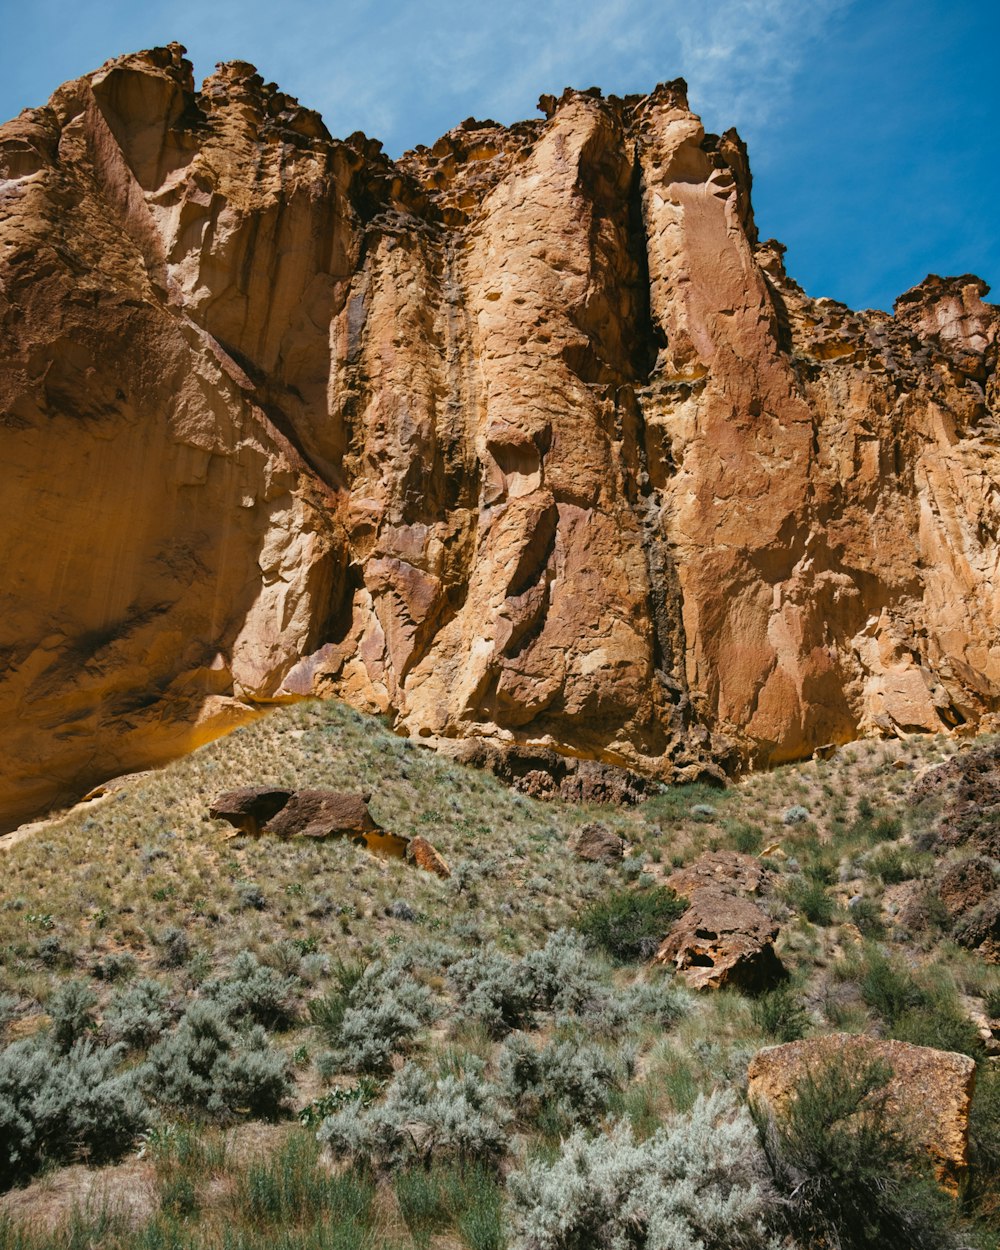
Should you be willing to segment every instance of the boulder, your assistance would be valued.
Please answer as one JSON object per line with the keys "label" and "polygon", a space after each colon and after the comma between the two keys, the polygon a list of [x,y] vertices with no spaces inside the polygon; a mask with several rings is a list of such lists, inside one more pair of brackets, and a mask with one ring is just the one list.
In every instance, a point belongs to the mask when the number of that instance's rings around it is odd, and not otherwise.
{"label": "boulder", "polygon": [[955,939],[962,945],[968,948],[977,950],[987,963],[1000,964],[1000,891],[996,891],[985,903],[965,914],[955,928],[954,933]]}
{"label": "boulder", "polygon": [[773,946],[780,927],[758,907],[747,899],[718,888],[701,888],[694,893],[689,909],[680,917],[654,957],[654,963],[673,965],[693,989],[716,989],[731,985],[750,992],[768,988],[785,974]]}
{"label": "boulder", "polygon": [[609,863],[622,860],[624,852],[623,839],[601,822],[590,822],[582,827],[571,840],[570,846],[576,856],[584,861]]}
{"label": "boulder", "polygon": [[952,918],[960,917],[984,903],[1000,886],[1000,877],[995,873],[992,861],[982,857],[970,857],[951,866],[940,879],[937,889],[939,897]]}
{"label": "boulder", "polygon": [[380,827],[370,815],[365,797],[359,794],[316,789],[296,791],[284,806],[266,825],[266,832],[283,837],[298,836],[319,839],[343,835],[354,836],[380,832]]}
{"label": "boulder", "polygon": [[683,897],[692,898],[696,891],[708,888],[730,894],[758,895],[766,891],[772,871],[758,859],[752,856],[733,851],[713,851],[702,854],[694,863],[678,869],[667,877],[665,884]]}
{"label": "boulder", "polygon": [[264,825],[286,806],[293,792],[287,789],[263,786],[246,786],[222,793],[214,799],[209,809],[210,818],[225,821],[247,834],[257,834]]}
{"label": "boulder", "polygon": [[910,800],[916,804],[927,799],[941,806],[937,826],[938,841],[944,847],[960,847],[1000,859],[1000,743],[962,752],[944,763],[922,773],[910,788]]}
{"label": "boulder", "polygon": [[449,866],[433,845],[423,836],[417,835],[410,839],[406,857],[419,868],[425,871],[431,872],[443,879],[449,878],[451,874]]}
{"label": "boulder", "polygon": [[969,1113],[975,1077],[975,1062],[967,1056],[864,1035],[835,1034],[763,1049],[751,1060],[748,1071],[748,1097],[780,1116],[792,1101],[798,1084],[807,1073],[814,1073],[833,1058],[840,1056],[860,1066],[874,1062],[884,1063],[892,1073],[886,1088],[888,1112],[932,1158],[939,1181],[955,1193],[968,1166]]}

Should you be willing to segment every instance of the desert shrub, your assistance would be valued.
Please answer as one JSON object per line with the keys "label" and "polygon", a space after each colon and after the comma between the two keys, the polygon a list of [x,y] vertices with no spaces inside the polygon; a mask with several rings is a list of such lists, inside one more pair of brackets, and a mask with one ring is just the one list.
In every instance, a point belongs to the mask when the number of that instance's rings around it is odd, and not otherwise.
{"label": "desert shrub", "polygon": [[535,981],[517,962],[502,955],[495,948],[489,947],[455,963],[449,970],[448,978],[459,1000],[459,1018],[473,1018],[481,1022],[492,1037],[501,1037],[513,1029],[531,1026],[536,999]]}
{"label": "desert shrub", "polygon": [[169,927],[162,934],[159,942],[160,948],[159,963],[161,967],[170,968],[178,968],[185,964],[191,956],[191,947],[190,940],[184,930],[176,927]]}
{"label": "desert shrub", "polygon": [[811,923],[827,927],[832,923],[834,912],[834,903],[821,880],[804,875],[789,883],[786,889],[786,895],[790,904],[800,911]]}
{"label": "desert shrub", "polygon": [[535,1003],[540,1008],[558,1012],[579,1013],[600,1002],[606,994],[605,986],[588,950],[586,941],[582,934],[571,930],[562,929],[550,935],[544,946],[526,955],[520,964],[520,974],[531,987]]}
{"label": "desert shrub", "polygon": [[987,986],[984,995],[984,1007],[988,1017],[995,1020],[1000,1018],[1000,982]]}
{"label": "desert shrub", "polygon": [[953,988],[941,986],[922,990],[919,1003],[901,1016],[891,1027],[892,1036],[900,1040],[945,1051],[952,1051],[965,1054],[977,1060],[984,1055],[984,1045],[977,1029],[964,1010]]}
{"label": "desert shrub", "polygon": [[782,817],[782,823],[788,826],[804,823],[809,820],[809,811],[803,805],[792,805],[785,810]]}
{"label": "desert shrub", "polygon": [[267,908],[267,900],[263,890],[254,882],[240,882],[237,886],[237,903],[240,910],[252,910],[261,911]]}
{"label": "desert shrub", "polygon": [[886,1085],[891,1071],[878,1063],[852,1065],[838,1056],[818,1071],[805,1074],[787,1111],[778,1121],[760,1121],[766,1150],[776,1186],[782,1194],[790,1232],[799,1244],[829,1246],[849,1250],[938,1250],[953,1245],[951,1203],[935,1184],[927,1157],[916,1149],[887,1113]]}
{"label": "desert shrub", "polygon": [[19,1000],[17,996],[9,993],[0,993],[0,1032],[6,1029],[6,1026],[13,1020],[19,1005]]}
{"label": "desert shrub", "polygon": [[514,1036],[506,1042],[500,1054],[498,1068],[498,1086],[523,1121],[537,1121],[542,1113],[553,1123],[563,1125],[592,1124],[607,1110],[612,1094],[621,1090],[632,1073],[631,1055],[615,1062],[599,1046],[569,1042],[552,1042],[539,1049],[523,1036]]}
{"label": "desert shrub", "polygon": [[897,961],[889,958],[875,946],[866,947],[858,978],[858,985],[864,1000],[891,1027],[908,1011],[920,1004],[922,997],[921,992],[911,973]]}
{"label": "desert shrub", "polygon": [[335,973],[337,983],[327,995],[311,1004],[311,1015],[335,1049],[333,1061],[351,1070],[366,1073],[381,1073],[391,1068],[392,1055],[408,1050],[418,1030],[435,1017],[437,1009],[430,991],[415,978],[413,958],[403,955],[386,962],[376,961],[366,966],[340,964]]}
{"label": "desert shrub", "polygon": [[596,1003],[586,1017],[611,1028],[627,1027],[639,1021],[657,1025],[664,1030],[671,1028],[690,1011],[692,1000],[690,993],[665,977],[647,982],[637,982],[618,990],[611,989],[604,1000]]}
{"label": "desert shrub", "polygon": [[897,844],[888,844],[880,847],[866,856],[863,861],[866,871],[871,875],[880,879],[884,885],[896,884],[924,875],[928,867],[933,861],[930,857],[914,853],[904,846]]}
{"label": "desert shrub", "polygon": [[234,957],[227,977],[206,982],[201,989],[205,998],[214,1001],[227,1018],[239,1021],[250,1019],[260,1025],[270,1028],[288,1027],[298,1017],[295,995],[299,982],[296,977],[284,977],[272,967],[261,964],[252,952],[243,950]]}
{"label": "desert shrub", "polygon": [[623,963],[646,959],[652,956],[672,924],[685,911],[686,903],[667,887],[655,887],[647,890],[619,890],[591,906],[580,919],[577,927],[593,944],[602,949],[616,962]]}
{"label": "desert shrub", "polygon": [[735,850],[745,854],[756,854],[763,845],[764,832],[760,827],[751,823],[740,821],[727,822],[726,828]]}
{"label": "desert shrub", "polygon": [[786,1043],[802,1038],[809,1026],[809,1016],[798,993],[790,986],[785,984],[759,996],[751,1003],[751,1015],[754,1025],[761,1033],[779,1043]]}
{"label": "desert shrub", "polygon": [[978,1074],[970,1114],[970,1138],[978,1203],[984,1215],[1000,1227],[1000,1069],[993,1065],[983,1065]]}
{"label": "desert shrub", "polygon": [[357,1166],[397,1166],[418,1162],[428,1165],[434,1161],[451,1159],[461,1163],[496,1161],[503,1154],[506,1144],[506,1128],[510,1118],[495,1086],[485,1080],[483,1063],[470,1056],[459,1074],[449,1073],[436,1078],[412,1062],[406,1065],[391,1083],[382,1102],[367,1107],[357,1100],[323,1122],[317,1136],[336,1156],[349,1158]]}
{"label": "desert shrub", "polygon": [[899,960],[890,958],[875,946],[866,947],[857,978],[859,989],[864,1000],[883,1020],[887,1033],[898,1040],[967,1054],[978,1059],[982,1053],[982,1042],[977,1031],[962,1008],[955,987],[945,979],[921,985]]}
{"label": "desert shrub", "polygon": [[97,1002],[96,996],[87,982],[77,979],[64,981],[49,997],[46,1006],[52,1022],[51,1029],[53,1042],[60,1051],[67,1053],[75,1043],[96,1027],[93,1010]]}
{"label": "desert shrub", "polygon": [[256,1025],[244,1035],[236,1035],[218,1004],[208,1001],[196,1001],[189,1006],[176,1030],[160,1039],[150,1052],[141,1073],[144,1087],[155,1101],[164,1105],[196,1111],[218,1118],[242,1111],[270,1119],[278,1114],[291,1089],[286,1058],[270,1049],[264,1030]]}
{"label": "desert shrub", "polygon": [[137,962],[134,956],[126,952],[112,952],[96,960],[93,967],[93,975],[99,980],[110,982],[116,982],[122,980],[127,980],[134,975],[137,967]]}
{"label": "desert shrub", "polygon": [[82,1155],[92,1162],[102,1162],[120,1155],[147,1123],[147,1114],[134,1071],[117,1072],[122,1048],[98,1049],[89,1038],[78,1041],[64,1053],[47,1038],[35,1037],[13,1043],[0,1053],[0,1184],[6,1185],[33,1172],[47,1162],[65,1162]]}
{"label": "desert shrub", "polygon": [[317,1026],[331,1044],[336,1044],[339,1039],[340,1030],[352,991],[365,972],[366,965],[360,961],[347,961],[339,958],[331,964],[330,971],[334,984],[325,994],[312,1000],[309,1004],[309,1013],[312,1023]]}
{"label": "desert shrub", "polygon": [[104,1016],[103,1029],[113,1041],[122,1042],[131,1048],[138,1049],[147,1047],[159,1037],[170,1021],[171,1015],[166,987],[153,979],[143,979],[114,995]]}
{"label": "desert shrub", "polygon": [[509,1177],[508,1187],[512,1250],[703,1250],[707,1247],[762,1250],[774,1244],[767,1231],[775,1213],[762,1152],[750,1117],[731,1094],[714,1094],[707,1099],[700,1096],[689,1113],[677,1115],[644,1142],[636,1143],[628,1124],[619,1124],[610,1133],[589,1138],[580,1130],[562,1143],[560,1153],[551,1163],[537,1158]]}
{"label": "desert shrub", "polygon": [[881,906],[877,900],[863,897],[850,904],[850,918],[864,938],[880,939],[884,934],[885,930],[882,918]]}

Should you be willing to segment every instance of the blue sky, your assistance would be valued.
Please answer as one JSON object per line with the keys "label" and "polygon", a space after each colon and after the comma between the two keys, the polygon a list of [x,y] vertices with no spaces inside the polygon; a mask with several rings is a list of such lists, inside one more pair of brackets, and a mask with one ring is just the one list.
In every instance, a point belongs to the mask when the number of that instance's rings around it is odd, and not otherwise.
{"label": "blue sky", "polygon": [[112,55],[178,39],[187,46],[200,81],[218,60],[238,58],[255,62],[262,74],[322,113],[334,135],[361,129],[383,141],[390,155],[434,138],[470,114],[509,122],[534,115],[538,94],[594,85],[617,94],[646,91],[657,81],[683,76],[689,81],[691,104],[712,131],[735,125],[750,146],[758,227],[788,244],[788,270],[813,295],[828,295],[858,307],[890,308],[894,297],[932,271],[948,275],[974,271],[1000,289],[1000,0],[502,0],[380,0],[18,0],[0,0],[0,118],[44,102],[59,83],[96,67]]}

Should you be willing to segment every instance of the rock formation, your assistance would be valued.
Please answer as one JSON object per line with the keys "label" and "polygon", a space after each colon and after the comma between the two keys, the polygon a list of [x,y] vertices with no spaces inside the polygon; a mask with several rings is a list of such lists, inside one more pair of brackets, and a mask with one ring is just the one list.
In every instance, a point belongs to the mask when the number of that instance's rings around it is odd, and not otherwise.
{"label": "rock formation", "polygon": [[779,1116],[788,1108],[801,1081],[809,1074],[815,1079],[824,1065],[841,1060],[857,1072],[874,1063],[882,1065],[891,1073],[885,1087],[885,1110],[891,1125],[902,1130],[931,1157],[940,1184],[957,1193],[969,1167],[969,1117],[976,1072],[975,1061],[965,1055],[864,1035],[833,1034],[766,1048],[753,1057],[748,1068],[748,1098],[765,1106]]}
{"label": "rock formation", "polygon": [[655,954],[654,963],[672,965],[692,989],[715,989],[730,986],[754,993],[768,988],[787,975],[774,949],[780,926],[750,898],[768,892],[771,870],[752,856],[732,851],[708,852],[666,877],[664,883],[690,904],[673,926]]}
{"label": "rock formation", "polygon": [[589,760],[668,780],[787,760],[853,736],[983,723],[997,711],[999,669],[997,312],[978,278],[930,278],[898,301],[895,317],[810,298],[784,273],[781,245],[757,240],[746,150],[736,134],[706,135],[679,80],[623,100],[575,90],[541,100],[544,117],[508,128],[472,120],[394,163],[361,134],[334,141],[319,118],[238,61],[221,66],[197,92],[182,48],[176,45],[111,61],[0,128],[0,442],[4,466],[0,820],[9,824],[115,773],[156,763],[230,728],[263,703],[311,694],[338,696],[433,744]]}

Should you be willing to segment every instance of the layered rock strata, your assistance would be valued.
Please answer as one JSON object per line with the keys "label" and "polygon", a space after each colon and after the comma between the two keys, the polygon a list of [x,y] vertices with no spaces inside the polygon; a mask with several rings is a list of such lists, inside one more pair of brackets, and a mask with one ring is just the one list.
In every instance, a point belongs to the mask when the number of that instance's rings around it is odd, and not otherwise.
{"label": "layered rock strata", "polygon": [[7,825],[112,774],[156,763],[231,727],[261,703],[312,694],[339,696],[434,744],[596,762],[667,780],[796,758],[858,734],[941,729],[992,717],[999,693],[997,312],[978,278],[927,279],[886,315],[808,298],[784,272],[781,245],[757,240],[746,151],[736,134],[706,135],[678,80],[626,100],[573,91],[542,99],[543,118],[506,128],[472,120],[394,163],[361,134],[334,141],[319,118],[239,62],[222,65],[197,92],[181,47],[175,45],[109,62],[0,129],[0,448],[3,452],[0,817]]}

